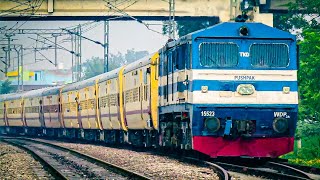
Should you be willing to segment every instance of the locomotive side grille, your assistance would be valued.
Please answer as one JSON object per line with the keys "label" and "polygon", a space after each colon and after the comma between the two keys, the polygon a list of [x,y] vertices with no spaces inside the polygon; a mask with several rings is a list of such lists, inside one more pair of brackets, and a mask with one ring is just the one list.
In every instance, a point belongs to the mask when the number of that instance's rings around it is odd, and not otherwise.
{"label": "locomotive side grille", "polygon": [[285,44],[252,44],[250,48],[251,64],[255,67],[287,67],[289,62],[289,55],[288,46]]}
{"label": "locomotive side grille", "polygon": [[233,67],[237,66],[239,58],[239,48],[236,44],[232,43],[213,43],[209,42],[211,43],[201,43],[200,48],[200,62],[202,66],[209,67]]}

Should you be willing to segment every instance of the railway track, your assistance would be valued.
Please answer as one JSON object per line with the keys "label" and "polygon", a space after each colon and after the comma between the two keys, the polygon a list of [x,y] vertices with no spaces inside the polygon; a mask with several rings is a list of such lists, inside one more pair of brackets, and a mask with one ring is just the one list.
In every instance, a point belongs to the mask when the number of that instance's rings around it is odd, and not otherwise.
{"label": "railway track", "polygon": [[[207,161],[192,157],[188,157],[183,155],[174,155],[174,153],[170,155],[164,153],[151,151],[150,153],[164,156],[168,156],[175,159],[179,159],[182,161],[188,162],[199,165],[204,165],[212,169],[217,173],[220,179],[231,179],[229,172],[236,172],[247,175],[251,175],[265,178],[270,179],[320,179],[320,175],[314,174],[315,170],[311,168],[303,168],[282,162],[274,162],[270,161],[264,164],[258,163],[255,165],[249,165],[241,163],[242,164],[237,164],[229,161],[227,162],[219,160]],[[72,154],[81,154],[81,156],[86,156],[83,158],[92,158],[91,162],[94,162],[96,160],[101,163],[107,163],[100,160],[90,156],[86,155],[74,150],[44,141],[27,138],[13,138],[15,139],[31,141],[35,143],[43,144],[66,151],[70,152]],[[145,177],[138,174],[133,175],[125,175],[125,177],[129,177],[129,179],[148,179],[148,177]],[[111,167],[119,168],[116,165],[111,165]],[[129,172],[124,172],[125,174]],[[110,165],[106,166],[110,167]]]}
{"label": "railway track", "polygon": [[57,179],[151,179],[144,176],[115,165],[110,163],[108,163],[88,155],[81,153],[77,151],[42,141],[38,141],[33,139],[25,138],[2,138],[1,140],[15,146],[17,146],[27,151],[40,161],[48,168],[50,173]]}
{"label": "railway track", "polygon": [[257,167],[247,166],[237,164],[228,162],[229,163],[223,162],[214,162],[229,171],[233,171],[241,173],[246,174],[254,175],[270,179],[287,179],[302,180],[313,179],[317,180],[320,179],[320,176],[315,174],[311,174],[301,170],[285,164],[274,162],[267,162],[266,164],[262,165],[258,165]]}
{"label": "railway track", "polygon": [[277,159],[274,161],[272,162],[280,163],[284,165],[287,165],[303,171],[308,173],[313,174],[320,175],[320,168],[313,167],[309,166],[294,164],[288,162],[287,160],[283,159]]}
{"label": "railway track", "polygon": [[183,157],[183,160],[191,162],[195,164],[203,164],[213,169],[218,175],[220,180],[227,180],[231,179],[230,175],[229,174],[226,169],[225,169],[218,165],[214,163],[198,159],[190,157]]}

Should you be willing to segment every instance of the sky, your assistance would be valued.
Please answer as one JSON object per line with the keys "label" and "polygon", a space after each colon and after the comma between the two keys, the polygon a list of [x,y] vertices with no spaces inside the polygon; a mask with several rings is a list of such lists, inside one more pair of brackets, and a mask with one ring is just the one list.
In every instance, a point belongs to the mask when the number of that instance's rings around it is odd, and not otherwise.
{"label": "sky", "polygon": [[[167,41],[168,37],[161,34],[162,30],[162,22],[157,21],[151,22],[146,22],[144,23],[153,24],[148,27],[158,32],[151,31],[144,25],[135,21],[111,21],[110,24],[109,49],[110,53],[115,54],[119,52],[125,54],[127,50],[134,49],[137,51],[142,51],[146,50],[150,53],[154,52],[161,48]],[[0,22],[0,28],[4,26],[7,28],[13,27],[21,29],[54,29],[65,28],[81,24],[89,24],[85,21],[39,21],[17,22]],[[47,60],[44,60],[47,58],[54,62],[54,50],[49,50],[39,51],[43,54],[33,52],[30,50],[24,50],[24,68],[31,70],[53,69],[57,68]],[[103,57],[103,50],[102,46],[83,39],[82,42],[82,62],[93,57]],[[92,29],[82,34],[82,35],[93,40],[103,43],[104,41],[104,31],[103,22],[95,22],[83,27],[83,29]],[[43,47],[48,46],[48,44],[44,44],[39,41],[36,44],[37,35],[19,35],[17,34],[11,37],[14,39],[11,44],[23,44],[24,48],[27,47],[31,48],[34,47]],[[59,67],[67,68],[71,68],[71,55],[69,52],[62,50],[58,50],[58,56],[57,56]],[[59,46],[61,46],[68,50],[71,50],[71,42],[65,39],[70,39],[70,36],[62,36],[57,39]],[[3,40],[4,35],[0,33],[0,44],[6,44],[7,42]],[[44,36],[53,42],[54,40],[51,35]],[[4,57],[4,52],[0,48],[0,57]],[[12,52],[12,57],[17,57],[16,53]],[[46,43],[53,44],[47,40]],[[3,65],[0,61],[1,67],[3,67]]]}

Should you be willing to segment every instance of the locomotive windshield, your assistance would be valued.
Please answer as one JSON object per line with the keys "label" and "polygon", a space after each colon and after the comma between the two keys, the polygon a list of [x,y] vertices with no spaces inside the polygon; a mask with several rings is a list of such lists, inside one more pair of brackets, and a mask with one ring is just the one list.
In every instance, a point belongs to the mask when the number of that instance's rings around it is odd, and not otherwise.
{"label": "locomotive windshield", "polygon": [[[241,44],[248,47],[248,52],[241,52],[238,44],[230,42],[204,42],[199,45],[200,55],[199,53],[201,66],[205,67],[214,68],[230,68],[239,66],[243,66],[257,68],[286,68],[289,64],[289,46],[284,43],[257,43]],[[250,60],[248,61],[242,61],[241,57]]]}
{"label": "locomotive windshield", "polygon": [[201,43],[200,48],[200,62],[202,66],[207,67],[234,67],[238,65],[239,57],[239,48],[237,44],[233,43],[219,43],[207,42],[205,43]]}
{"label": "locomotive windshield", "polygon": [[287,67],[289,63],[289,50],[287,45],[285,44],[264,44],[260,43],[262,44],[252,44],[250,48],[250,55],[251,65],[254,67]]}

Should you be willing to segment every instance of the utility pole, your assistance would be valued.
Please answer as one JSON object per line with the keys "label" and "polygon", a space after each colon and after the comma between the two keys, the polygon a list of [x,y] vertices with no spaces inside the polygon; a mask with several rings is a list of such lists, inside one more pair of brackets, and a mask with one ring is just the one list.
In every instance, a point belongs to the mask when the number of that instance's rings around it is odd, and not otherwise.
{"label": "utility pole", "polygon": [[76,32],[71,34],[75,34],[74,39],[74,48],[75,52],[74,65],[75,68],[74,69],[75,72],[74,73],[75,78],[74,79],[75,81],[79,81],[81,78],[81,46],[81,26],[79,25],[75,30]]}
{"label": "utility pole", "polygon": [[[21,91],[23,91],[23,45],[14,45],[13,48],[16,52],[17,54],[18,63],[17,63],[18,81],[17,85],[18,87],[18,92]],[[21,81],[21,85],[20,87],[20,83]],[[13,68],[14,70],[14,67]],[[21,66],[21,69],[20,68]],[[20,72],[21,71],[21,74]]]}
{"label": "utility pole", "polygon": [[6,38],[7,36],[8,48],[8,57],[7,55],[8,59],[8,67],[12,66],[11,65],[11,36],[13,36],[13,34],[5,34]]}
{"label": "utility pole", "polygon": [[24,69],[23,54],[23,45],[21,45],[21,54],[20,52],[21,56],[21,73],[22,71],[21,79],[21,91],[24,91],[24,86],[23,82],[24,78],[23,80],[24,76]]}
{"label": "utility pole", "polygon": [[2,48],[5,53],[5,77],[7,77],[8,69],[8,50],[4,47],[2,47]]}
{"label": "utility pole", "polygon": [[55,53],[55,59],[54,64],[56,68],[57,66],[57,60],[58,62],[57,57],[57,49],[58,51],[57,44],[57,37],[60,35],[56,34],[52,34],[53,38],[54,36],[54,41],[55,49],[54,47]]}
{"label": "utility pole", "polygon": [[169,0],[169,35],[170,39],[175,39],[175,30],[176,32],[175,23],[175,0]]}
{"label": "utility pole", "polygon": [[234,21],[236,17],[237,15],[238,17],[240,10],[240,1],[238,0],[230,0],[230,12],[229,17],[230,15],[230,22],[231,20]]}
{"label": "utility pole", "polygon": [[79,26],[79,81],[81,80],[82,74],[82,34],[81,25],[79,24],[78,28]]}
{"label": "utility pole", "polygon": [[[74,54],[72,54],[72,58],[71,61],[72,59],[72,64],[71,68],[72,72],[72,82],[76,81],[75,80],[74,75]],[[70,33],[71,45],[71,49],[74,53],[75,52],[74,49],[74,40],[73,36],[75,35],[71,34]]]}
{"label": "utility pole", "polygon": [[[17,55],[18,65],[17,65],[18,81],[17,85],[18,87],[17,91],[19,92],[20,90],[20,66],[19,68],[20,62],[19,63],[20,59],[20,52],[19,51],[21,50],[17,49],[16,45],[14,45],[14,50],[16,51]],[[14,67],[13,68],[14,70]]]}
{"label": "utility pole", "polygon": [[104,72],[108,72],[109,70],[109,22],[110,21],[106,20],[104,22]]}
{"label": "utility pole", "polygon": [[[77,36],[74,36],[74,50],[75,54],[74,67],[74,79],[76,83],[78,80],[78,64],[79,60],[77,54],[78,56],[79,51],[78,53],[78,40]],[[77,32],[77,28],[75,31]]]}

